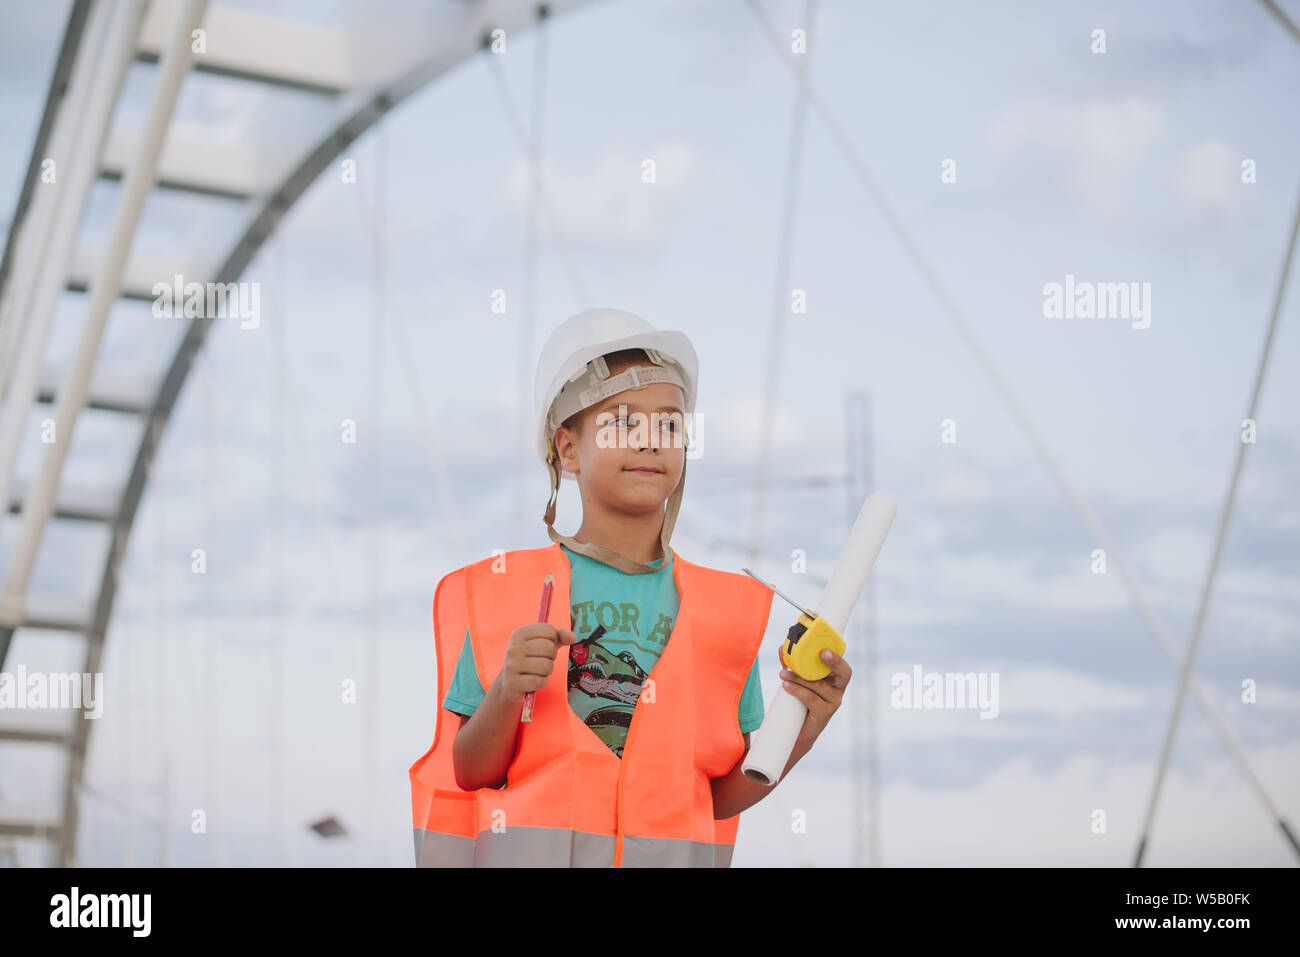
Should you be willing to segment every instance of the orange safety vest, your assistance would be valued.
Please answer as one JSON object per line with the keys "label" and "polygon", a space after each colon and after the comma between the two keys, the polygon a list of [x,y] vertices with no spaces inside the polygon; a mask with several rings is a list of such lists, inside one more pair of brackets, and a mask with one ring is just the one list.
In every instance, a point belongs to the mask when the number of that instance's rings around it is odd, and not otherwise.
{"label": "orange safety vest", "polygon": [[[521,725],[505,787],[464,791],[456,785],[452,755],[459,718],[439,704],[433,746],[410,767],[416,866],[730,866],[740,815],[715,821],[710,779],[728,774],[745,752],[737,717],[741,694],[765,633],[773,593],[751,577],[689,563],[673,550],[673,576],[681,601],[669,641],[649,675],[633,713],[621,759],[574,713],[567,699],[568,646],[559,647],[550,681],[536,694],[533,722]],[[511,633],[536,619],[541,586],[548,571],[555,576],[548,623],[570,629],[570,565],[559,544],[484,559],[451,572],[438,583],[433,603],[439,703],[444,700],[468,628],[479,680],[486,689],[500,672]]]}

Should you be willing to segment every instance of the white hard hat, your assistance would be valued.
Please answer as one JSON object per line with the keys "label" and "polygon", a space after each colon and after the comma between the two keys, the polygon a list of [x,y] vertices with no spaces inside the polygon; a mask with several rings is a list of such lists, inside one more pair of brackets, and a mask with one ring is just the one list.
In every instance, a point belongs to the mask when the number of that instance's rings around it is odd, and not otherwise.
{"label": "white hard hat", "polygon": [[[659,570],[654,566],[636,562],[595,543],[580,543],[553,530],[555,502],[562,476],[574,477],[560,468],[553,444],[554,431],[570,416],[620,391],[642,388],[654,382],[671,382],[683,388],[687,420],[694,412],[697,392],[698,362],[694,349],[684,332],[657,329],[635,314],[617,309],[592,308],[570,318],[554,330],[541,350],[535,383],[537,453],[551,475],[551,492],[544,518],[551,540],[629,573],[645,573]],[[654,368],[632,367],[612,378],[602,356],[626,349],[643,349]],[[685,465],[680,482],[667,502],[661,536],[665,557],[684,486]]]}

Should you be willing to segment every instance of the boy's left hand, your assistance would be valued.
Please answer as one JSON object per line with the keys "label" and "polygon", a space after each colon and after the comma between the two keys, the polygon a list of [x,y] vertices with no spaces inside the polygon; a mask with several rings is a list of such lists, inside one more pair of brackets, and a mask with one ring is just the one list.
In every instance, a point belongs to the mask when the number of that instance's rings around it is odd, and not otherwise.
{"label": "boy's left hand", "polygon": [[806,705],[808,712],[795,743],[795,750],[806,752],[824,729],[832,716],[839,708],[853,671],[844,659],[830,650],[825,650],[822,657],[831,670],[830,674],[818,681],[807,681],[783,666],[780,675],[789,692]]}

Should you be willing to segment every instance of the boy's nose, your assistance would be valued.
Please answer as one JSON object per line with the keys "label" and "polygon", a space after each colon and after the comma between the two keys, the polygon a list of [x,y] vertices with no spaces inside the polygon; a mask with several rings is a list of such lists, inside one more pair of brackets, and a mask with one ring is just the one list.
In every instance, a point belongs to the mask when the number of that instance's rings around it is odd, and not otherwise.
{"label": "boy's nose", "polygon": [[640,428],[634,428],[630,433],[630,445],[637,450],[648,448],[657,451],[660,447],[660,437],[656,432],[653,421],[648,418],[640,422]]}

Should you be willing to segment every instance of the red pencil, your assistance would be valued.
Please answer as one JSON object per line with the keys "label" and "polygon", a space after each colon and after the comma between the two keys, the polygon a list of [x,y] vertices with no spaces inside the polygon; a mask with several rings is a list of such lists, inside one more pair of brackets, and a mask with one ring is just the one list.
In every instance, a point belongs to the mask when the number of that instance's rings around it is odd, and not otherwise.
{"label": "red pencil", "polygon": [[[547,574],[543,586],[538,616],[538,623],[546,623],[548,617],[553,585],[553,574]],[[534,708],[535,692],[530,691],[526,694],[521,715],[521,723],[531,723]]]}

